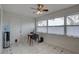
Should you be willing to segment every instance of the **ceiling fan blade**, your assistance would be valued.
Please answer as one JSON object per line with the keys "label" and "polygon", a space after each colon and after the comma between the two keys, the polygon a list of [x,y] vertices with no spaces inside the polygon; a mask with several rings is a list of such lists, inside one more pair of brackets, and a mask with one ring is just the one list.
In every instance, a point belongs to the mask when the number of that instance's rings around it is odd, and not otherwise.
{"label": "ceiling fan blade", "polygon": [[36,8],[32,8],[31,6],[31,9],[38,10]]}
{"label": "ceiling fan blade", "polygon": [[47,12],[48,10],[49,9],[44,9],[42,10]]}
{"label": "ceiling fan blade", "polygon": [[45,6],[42,4],[37,4],[38,9],[39,8],[43,8]]}

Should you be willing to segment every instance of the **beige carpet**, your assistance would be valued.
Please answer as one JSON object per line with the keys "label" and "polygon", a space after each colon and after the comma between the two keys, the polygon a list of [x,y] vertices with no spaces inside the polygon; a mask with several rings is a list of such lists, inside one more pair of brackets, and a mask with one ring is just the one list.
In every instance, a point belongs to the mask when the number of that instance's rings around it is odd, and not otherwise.
{"label": "beige carpet", "polygon": [[11,47],[6,49],[3,49],[2,54],[70,54],[71,52],[61,48],[50,45],[45,42],[41,43],[34,42],[32,46],[29,46],[29,45],[26,40],[23,40],[23,41],[13,44],[11,44]]}

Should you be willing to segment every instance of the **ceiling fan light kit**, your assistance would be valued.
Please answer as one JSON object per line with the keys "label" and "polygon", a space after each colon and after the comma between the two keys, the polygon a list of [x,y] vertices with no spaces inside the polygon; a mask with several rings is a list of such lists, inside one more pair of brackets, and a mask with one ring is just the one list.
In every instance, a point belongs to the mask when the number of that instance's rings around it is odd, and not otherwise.
{"label": "ceiling fan light kit", "polygon": [[36,14],[39,15],[44,13],[40,11],[39,11],[38,10]]}

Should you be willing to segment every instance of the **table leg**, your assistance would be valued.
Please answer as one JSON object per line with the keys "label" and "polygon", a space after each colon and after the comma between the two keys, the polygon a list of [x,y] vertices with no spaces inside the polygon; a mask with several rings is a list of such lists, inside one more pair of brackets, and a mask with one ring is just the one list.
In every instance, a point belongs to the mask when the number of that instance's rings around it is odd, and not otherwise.
{"label": "table leg", "polygon": [[28,35],[27,44],[29,41],[29,37]]}

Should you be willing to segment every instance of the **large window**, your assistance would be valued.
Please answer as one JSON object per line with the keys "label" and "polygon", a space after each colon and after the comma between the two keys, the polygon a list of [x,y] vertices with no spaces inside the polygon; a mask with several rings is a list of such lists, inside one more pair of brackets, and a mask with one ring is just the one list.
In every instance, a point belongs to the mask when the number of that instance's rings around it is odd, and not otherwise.
{"label": "large window", "polygon": [[[64,19],[64,17],[59,17],[59,18],[52,18],[52,19],[48,19],[48,20],[42,20],[37,22],[37,32],[47,33],[48,32],[49,34],[59,34],[59,35],[64,35],[65,34],[69,36],[73,36],[73,37],[79,37],[79,14],[71,15],[70,16],[65,16],[66,18]],[[64,21],[65,20],[65,21]]]}
{"label": "large window", "polygon": [[68,36],[79,37],[79,26],[67,26],[67,34]]}
{"label": "large window", "polygon": [[47,20],[40,20],[42,21],[38,21],[37,24],[37,32],[47,33]]}
{"label": "large window", "polygon": [[79,14],[75,15],[72,15],[67,17],[67,25],[79,25]]}
{"label": "large window", "polygon": [[60,35],[64,34],[64,17],[59,17],[61,18],[57,18],[49,20],[48,21],[48,33],[53,34],[62,34]]}
{"label": "large window", "polygon": [[57,26],[64,25],[64,17],[60,17],[62,18],[57,18],[49,20],[48,21],[48,26]]}
{"label": "large window", "polygon": [[48,27],[48,33],[53,34],[65,35],[64,34],[64,27],[60,26],[58,27]]}
{"label": "large window", "polygon": [[37,26],[47,26],[47,20],[42,20],[37,22]]}
{"label": "large window", "polygon": [[43,33],[47,33],[47,27],[37,27],[37,32]]}
{"label": "large window", "polygon": [[67,27],[67,35],[70,36],[79,37],[79,14],[77,14],[75,15],[67,16],[67,23],[66,21]]}

